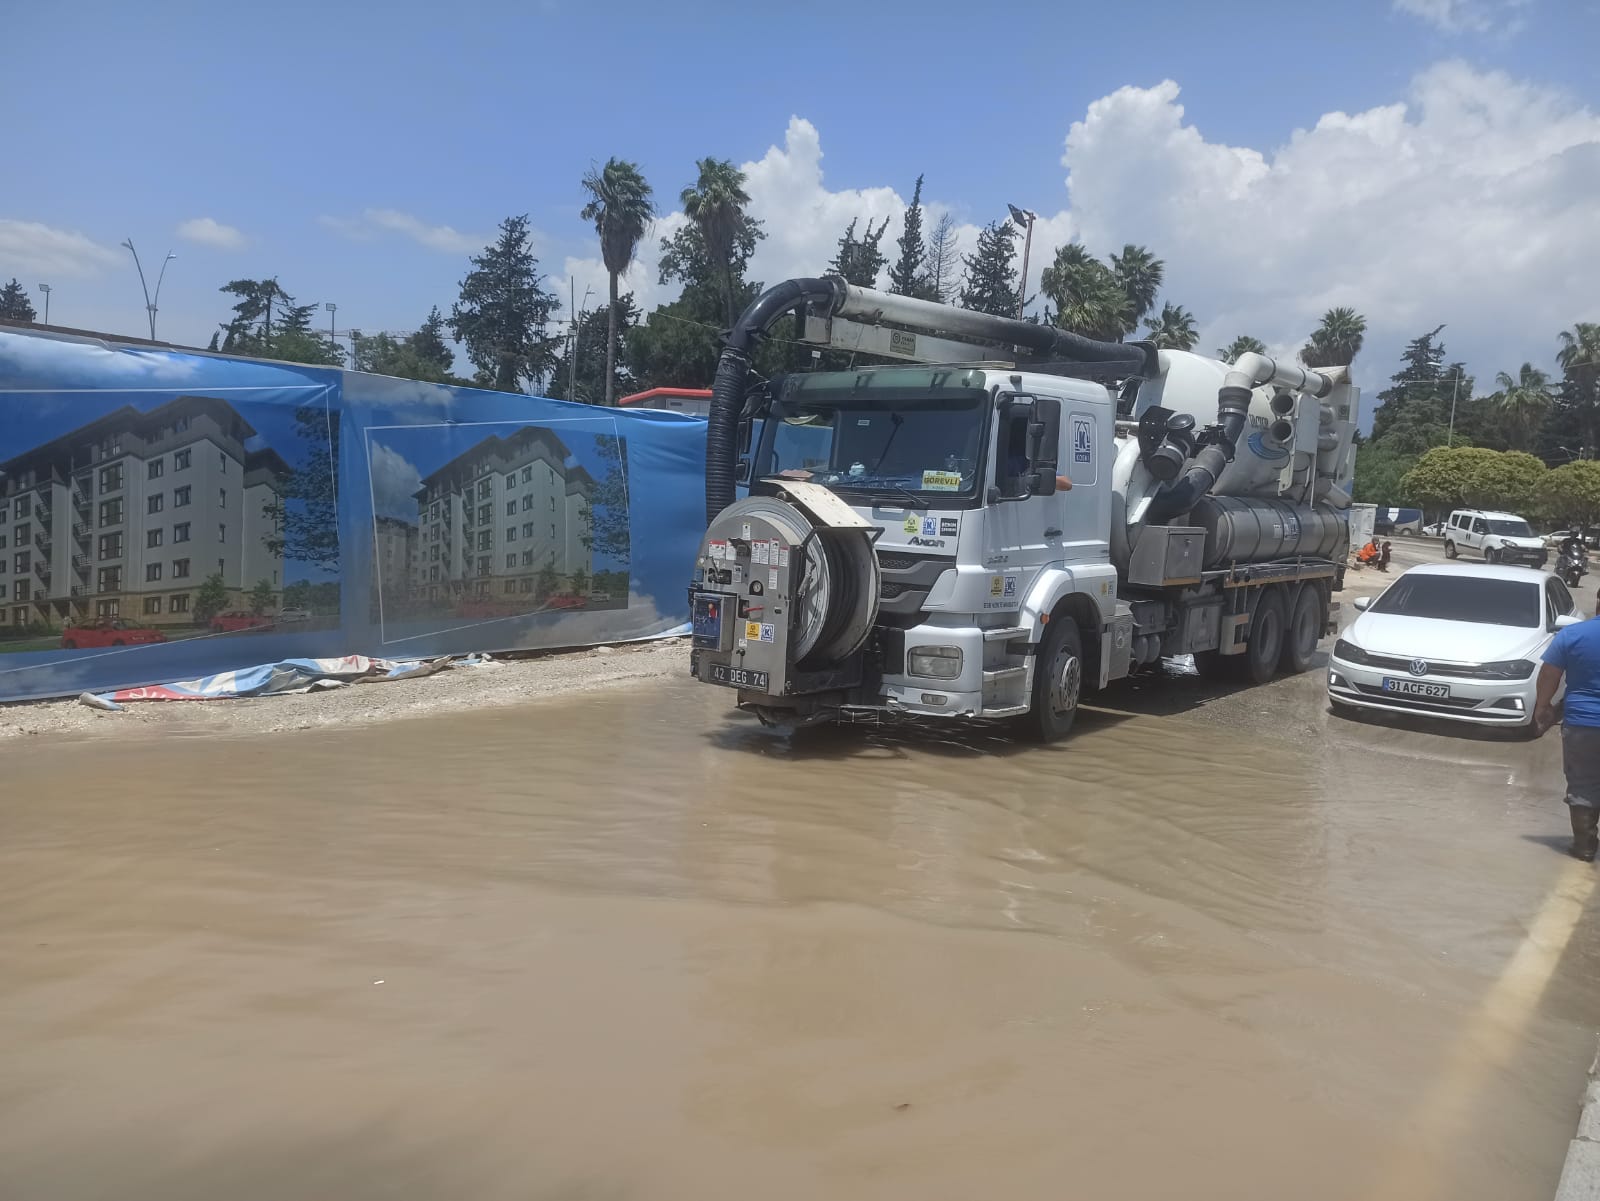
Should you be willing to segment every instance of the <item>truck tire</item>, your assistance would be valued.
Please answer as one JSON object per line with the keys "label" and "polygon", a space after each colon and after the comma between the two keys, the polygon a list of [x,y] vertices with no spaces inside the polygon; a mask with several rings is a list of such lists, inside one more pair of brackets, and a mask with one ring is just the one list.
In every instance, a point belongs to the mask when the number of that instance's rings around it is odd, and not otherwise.
{"label": "truck tire", "polygon": [[1320,590],[1312,585],[1305,585],[1298,592],[1287,624],[1280,661],[1280,670],[1287,674],[1298,674],[1310,669],[1325,623],[1324,605]]}
{"label": "truck tire", "polygon": [[1458,552],[1455,543],[1451,540],[1446,540],[1444,547],[1445,558],[1454,560],[1458,557]]}
{"label": "truck tire", "polygon": [[1236,667],[1245,683],[1264,684],[1276,674],[1283,653],[1287,623],[1283,593],[1278,587],[1268,587],[1258,600],[1250,626],[1247,645],[1243,653],[1235,657]]}
{"label": "truck tire", "polygon": [[1084,667],[1081,635],[1077,625],[1069,616],[1061,616],[1051,622],[1039,647],[1035,665],[1030,711],[1017,719],[1019,733],[1031,741],[1050,743],[1065,737],[1074,724],[1081,696]]}

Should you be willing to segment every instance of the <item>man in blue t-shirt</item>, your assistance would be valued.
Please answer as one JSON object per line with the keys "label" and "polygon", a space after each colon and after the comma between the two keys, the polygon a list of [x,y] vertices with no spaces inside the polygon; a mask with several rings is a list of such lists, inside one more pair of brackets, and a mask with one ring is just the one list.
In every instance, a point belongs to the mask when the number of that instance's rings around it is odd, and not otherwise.
{"label": "man in blue t-shirt", "polygon": [[1534,721],[1540,732],[1554,724],[1553,700],[1564,674],[1566,678],[1563,732],[1563,761],[1567,787],[1565,800],[1569,807],[1573,837],[1572,856],[1592,863],[1600,846],[1600,619],[1591,619],[1559,630],[1544,654],[1538,678]]}

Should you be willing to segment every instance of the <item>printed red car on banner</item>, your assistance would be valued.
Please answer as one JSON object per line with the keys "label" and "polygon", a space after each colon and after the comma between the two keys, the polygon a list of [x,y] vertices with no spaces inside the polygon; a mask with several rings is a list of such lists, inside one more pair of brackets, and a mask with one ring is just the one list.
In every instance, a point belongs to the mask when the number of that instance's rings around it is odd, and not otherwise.
{"label": "printed red car on banner", "polygon": [[166,636],[158,630],[133,626],[120,618],[103,618],[90,623],[67,626],[62,632],[61,649],[79,649],[157,644],[167,642]]}

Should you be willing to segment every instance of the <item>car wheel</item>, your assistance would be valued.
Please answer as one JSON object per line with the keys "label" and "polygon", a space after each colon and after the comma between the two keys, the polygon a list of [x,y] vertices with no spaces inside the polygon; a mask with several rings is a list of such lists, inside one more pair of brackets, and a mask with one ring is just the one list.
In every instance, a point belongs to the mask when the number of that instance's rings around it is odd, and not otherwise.
{"label": "car wheel", "polygon": [[1235,657],[1236,667],[1246,682],[1260,685],[1268,682],[1276,673],[1282,655],[1286,629],[1285,603],[1280,588],[1270,587],[1258,599],[1250,627],[1247,645],[1243,653]]}
{"label": "car wheel", "polygon": [[1030,712],[1018,719],[1019,732],[1029,740],[1045,743],[1061,740],[1071,729],[1076,717],[1083,683],[1084,665],[1080,634],[1076,623],[1069,617],[1063,616],[1050,623],[1036,660]]}
{"label": "car wheel", "polygon": [[1296,598],[1288,621],[1279,664],[1280,670],[1289,674],[1303,673],[1311,667],[1325,621],[1321,592],[1312,585],[1302,587]]}
{"label": "car wheel", "polygon": [[1501,556],[1501,552],[1495,548],[1486,548],[1483,553],[1485,562],[1492,564],[1496,564],[1500,562]]}
{"label": "car wheel", "polygon": [[1444,548],[1444,552],[1447,559],[1456,559],[1459,555],[1455,543],[1450,540],[1446,540]]}

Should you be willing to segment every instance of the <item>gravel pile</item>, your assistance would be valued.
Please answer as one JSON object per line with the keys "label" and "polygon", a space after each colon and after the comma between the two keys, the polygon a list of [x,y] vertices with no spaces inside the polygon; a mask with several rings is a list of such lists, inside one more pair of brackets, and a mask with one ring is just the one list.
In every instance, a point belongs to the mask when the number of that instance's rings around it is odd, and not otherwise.
{"label": "gravel pile", "polygon": [[442,710],[513,705],[542,697],[609,686],[630,681],[688,674],[688,639],[678,638],[491,662],[483,666],[456,668],[422,679],[364,683],[303,694],[234,700],[129,703],[122,712],[98,711],[71,699],[0,706],[0,739],[33,735],[112,737],[178,734],[240,735],[368,724],[435,713]]}

